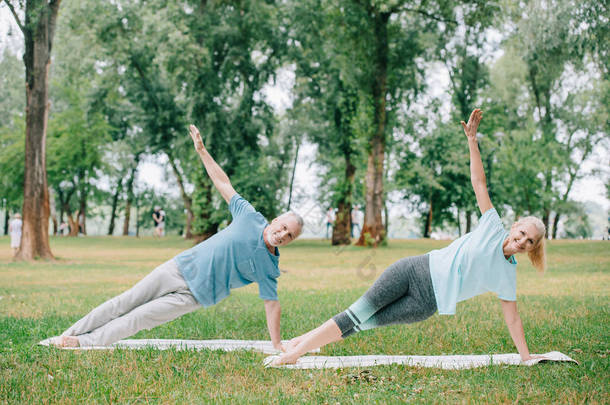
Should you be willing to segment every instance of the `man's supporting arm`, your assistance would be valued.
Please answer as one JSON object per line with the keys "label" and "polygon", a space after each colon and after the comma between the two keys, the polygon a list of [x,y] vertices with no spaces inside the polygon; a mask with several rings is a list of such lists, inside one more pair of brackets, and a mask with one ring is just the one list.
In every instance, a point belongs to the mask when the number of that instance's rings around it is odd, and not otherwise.
{"label": "man's supporting arm", "polygon": [[279,301],[271,300],[264,300],[265,310],[268,329],[274,349],[275,348],[283,351],[280,334],[280,329],[281,307]]}

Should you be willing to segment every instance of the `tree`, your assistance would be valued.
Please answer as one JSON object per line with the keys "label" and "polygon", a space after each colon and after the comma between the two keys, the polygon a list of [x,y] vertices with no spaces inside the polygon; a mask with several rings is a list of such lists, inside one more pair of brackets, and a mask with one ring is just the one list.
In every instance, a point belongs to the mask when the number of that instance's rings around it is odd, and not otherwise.
{"label": "tree", "polygon": [[[599,57],[607,51],[607,45],[601,44],[608,36],[607,30],[599,28],[607,19],[597,2],[574,2],[570,0],[556,0],[547,2],[531,1],[524,10],[512,3],[517,29],[507,45],[516,49],[515,53],[521,57],[526,67],[530,111],[537,124],[537,129],[532,134],[536,141],[539,136],[538,150],[545,150],[538,158],[544,180],[541,188],[542,206],[540,212],[547,229],[547,237],[552,233],[551,218],[553,211],[557,219],[553,221],[556,225],[568,199],[574,180],[582,175],[582,161],[588,157],[595,142],[604,131],[604,126],[595,115],[607,114],[607,105],[594,103],[578,105],[583,100],[589,98],[585,93],[593,91],[592,86],[581,88],[575,87],[570,77],[593,77],[597,74],[586,64],[587,59],[595,61],[601,75],[607,74],[607,65],[600,61]],[[586,121],[588,123],[582,131],[578,130]],[[597,128],[592,128],[590,123],[596,123]],[[511,15],[510,9],[504,14]],[[602,92],[598,98],[604,97]]]}
{"label": "tree", "polygon": [[421,117],[415,122],[415,126],[420,129],[415,131],[414,137],[406,142],[410,145],[405,147],[398,154],[400,161],[399,168],[395,176],[397,187],[406,191],[406,198],[416,209],[421,214],[422,234],[425,238],[430,237],[433,226],[445,226],[446,222],[457,223],[457,219],[452,211],[456,198],[461,191],[460,179],[464,176],[465,167],[462,163],[464,159],[465,142],[462,135],[453,123],[436,125],[434,122],[436,117],[431,110],[427,110],[427,116]]}
{"label": "tree", "polygon": [[354,194],[357,163],[362,147],[358,139],[362,137],[357,128],[358,109],[360,102],[360,93],[351,79],[342,72],[350,63],[341,44],[345,31],[334,23],[336,19],[334,6],[316,0],[304,2],[291,3],[291,39],[290,60],[295,62],[296,84],[294,90],[296,98],[291,114],[297,124],[293,130],[305,133],[308,139],[317,145],[317,163],[324,168],[323,179],[320,185],[320,202],[322,206],[338,207],[334,224],[331,241],[332,245],[351,244],[351,214]]}
{"label": "tree", "polygon": [[414,8],[408,7],[407,2],[383,1],[361,1],[353,0],[347,3],[341,2],[333,2],[337,14],[336,24],[345,27],[344,52],[351,61],[351,69],[344,71],[354,78],[368,105],[370,129],[367,135],[367,170],[365,179],[366,193],[366,204],[363,228],[357,244],[362,245],[368,244],[377,245],[385,240],[385,229],[382,219],[382,211],[385,206],[383,185],[385,157],[388,133],[388,122],[391,122],[391,116],[400,105],[409,104],[421,86],[421,71],[415,60],[424,53],[420,36],[422,32],[436,31],[438,22],[447,23],[449,11],[441,1]]}
{"label": "tree", "polygon": [[99,84],[99,79],[95,68],[97,47],[91,43],[92,33],[87,25],[80,22],[78,4],[68,3],[66,10],[69,14],[70,19],[58,29],[55,62],[52,69],[53,79],[50,84],[50,97],[55,107],[49,118],[48,157],[48,173],[49,181],[59,201],[60,221],[63,221],[63,214],[67,215],[71,236],[77,236],[79,232],[87,233],[86,223],[88,202],[96,190],[96,183],[102,163],[103,150],[110,139],[110,128],[102,114],[93,109],[94,95]]}
{"label": "tree", "polygon": [[56,21],[61,0],[25,0],[25,20],[22,24],[12,1],[5,0],[24,36],[25,46],[24,62],[26,70],[26,128],[23,221],[23,231],[20,247],[16,254],[16,259],[29,260],[38,258],[53,259],[48,237],[49,215],[49,200],[46,173],[46,134],[48,114],[48,74],[51,61],[51,52],[56,25]]}

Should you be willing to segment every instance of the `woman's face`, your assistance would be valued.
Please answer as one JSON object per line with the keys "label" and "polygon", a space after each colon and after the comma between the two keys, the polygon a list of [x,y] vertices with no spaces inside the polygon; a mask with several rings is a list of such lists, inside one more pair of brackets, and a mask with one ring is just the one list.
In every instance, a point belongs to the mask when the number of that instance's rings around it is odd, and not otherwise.
{"label": "woman's face", "polygon": [[538,241],[542,235],[539,235],[538,231],[534,224],[527,222],[515,222],[512,226],[509,234],[507,248],[517,253],[522,253],[532,251],[536,246]]}

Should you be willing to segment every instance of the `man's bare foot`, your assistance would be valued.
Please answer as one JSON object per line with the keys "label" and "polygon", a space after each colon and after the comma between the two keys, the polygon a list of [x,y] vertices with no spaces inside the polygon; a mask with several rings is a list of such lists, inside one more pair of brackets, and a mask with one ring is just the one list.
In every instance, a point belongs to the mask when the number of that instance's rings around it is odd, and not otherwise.
{"label": "man's bare foot", "polygon": [[57,347],[79,347],[80,343],[77,337],[73,336],[59,336],[57,337],[56,337],[51,340],[51,344]]}
{"label": "man's bare foot", "polygon": [[286,352],[290,352],[299,344],[302,339],[301,339],[297,337],[292,339],[286,343],[285,342],[284,347]]}

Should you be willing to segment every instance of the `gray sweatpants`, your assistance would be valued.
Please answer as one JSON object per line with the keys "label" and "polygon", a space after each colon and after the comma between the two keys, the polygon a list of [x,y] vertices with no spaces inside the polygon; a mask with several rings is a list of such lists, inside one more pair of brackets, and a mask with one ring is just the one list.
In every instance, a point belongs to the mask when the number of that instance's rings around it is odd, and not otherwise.
{"label": "gray sweatpants", "polygon": [[333,319],[340,329],[344,338],[356,332],[381,326],[400,323],[411,323],[425,320],[436,312],[437,306],[429,268],[429,260],[428,255],[402,258],[389,266],[384,272],[364,294],[345,311],[334,316]]}
{"label": "gray sweatpants", "polygon": [[191,292],[173,259],[160,265],[130,289],[100,305],[65,331],[62,335],[78,337],[80,346],[106,346],[132,335],[143,329],[149,329],[167,322],[201,307]]}

